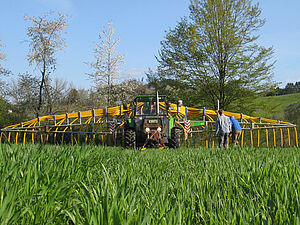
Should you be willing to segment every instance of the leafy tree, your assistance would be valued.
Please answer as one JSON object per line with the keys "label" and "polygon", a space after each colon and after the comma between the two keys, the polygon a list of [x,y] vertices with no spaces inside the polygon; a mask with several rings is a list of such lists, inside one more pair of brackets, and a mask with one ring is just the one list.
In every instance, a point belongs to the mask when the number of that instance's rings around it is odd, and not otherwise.
{"label": "leafy tree", "polygon": [[[65,39],[61,36],[65,33],[67,24],[67,15],[59,13],[57,18],[53,18],[51,13],[46,13],[42,16],[38,17],[34,17],[25,16],[25,20],[31,21],[31,25],[27,29],[27,35],[29,38],[29,44],[30,50],[28,55],[29,65],[35,65],[41,74],[41,79],[39,89],[39,99],[37,109],[37,115],[39,115],[42,105],[43,101],[42,97],[44,88],[49,93],[48,87],[49,81],[48,81],[50,73],[54,71],[56,67],[56,62],[55,53],[60,50],[64,48],[66,44]],[[52,102],[47,102],[50,104]]]}
{"label": "leafy tree", "polygon": [[34,116],[37,112],[37,107],[39,99],[38,95],[39,93],[39,79],[31,74],[25,73],[26,74],[21,74],[18,76],[18,80],[12,80],[11,84],[8,88],[8,95],[11,100],[16,107],[30,118]]}
{"label": "leafy tree", "polygon": [[286,94],[291,94],[300,92],[300,82],[295,82],[295,84],[293,83],[287,83],[285,87],[281,92],[281,94],[285,95]]}
{"label": "leafy tree", "polygon": [[257,41],[259,37],[256,33],[264,24],[265,20],[260,18],[261,11],[258,4],[252,4],[252,0],[191,0],[189,20],[188,18],[182,19],[174,29],[170,29],[165,38],[161,43],[161,50],[158,59],[159,65],[157,69],[157,73],[148,73],[147,75],[150,82],[157,88],[172,92],[181,93],[181,96],[188,96],[187,100],[191,99],[193,103],[205,101],[206,104],[217,107],[217,100],[220,100],[220,107],[228,109],[234,101],[238,101],[242,99],[248,98],[272,86],[271,78],[274,62],[269,62],[273,53],[273,47],[268,48],[258,45]]}
{"label": "leafy tree", "polygon": [[280,88],[278,87],[275,89],[269,92],[266,92],[266,96],[282,95],[286,95],[295,93],[299,93],[300,91],[300,81],[293,83],[287,83],[285,87],[284,88]]}
{"label": "leafy tree", "polygon": [[69,92],[67,98],[68,103],[71,104],[77,103],[80,99],[80,96],[78,90],[74,88],[72,88]]}
{"label": "leafy tree", "polygon": [[106,98],[106,102],[109,106],[111,103],[112,94],[114,86],[119,79],[120,79],[119,74],[120,67],[124,62],[124,56],[117,52],[117,48],[119,41],[119,37],[115,37],[115,32],[111,22],[109,22],[107,27],[103,27],[102,32],[99,36],[99,42],[94,44],[97,46],[94,48],[94,52],[95,62],[88,63],[93,70],[94,71],[88,74],[90,78],[94,81],[94,87],[98,90],[104,91]]}
{"label": "leafy tree", "polygon": [[19,108],[9,103],[4,99],[1,96],[0,98],[0,129],[5,127],[9,125],[18,123],[24,120],[25,116],[23,112],[18,109]]}

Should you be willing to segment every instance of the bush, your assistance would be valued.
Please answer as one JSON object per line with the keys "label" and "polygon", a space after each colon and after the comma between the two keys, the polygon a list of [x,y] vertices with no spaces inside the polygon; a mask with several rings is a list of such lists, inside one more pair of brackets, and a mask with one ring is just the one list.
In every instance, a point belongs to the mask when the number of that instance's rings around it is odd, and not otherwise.
{"label": "bush", "polygon": [[0,128],[2,128],[9,125],[18,123],[24,120],[24,113],[20,112],[16,107],[10,104],[5,100],[1,98],[0,99]]}

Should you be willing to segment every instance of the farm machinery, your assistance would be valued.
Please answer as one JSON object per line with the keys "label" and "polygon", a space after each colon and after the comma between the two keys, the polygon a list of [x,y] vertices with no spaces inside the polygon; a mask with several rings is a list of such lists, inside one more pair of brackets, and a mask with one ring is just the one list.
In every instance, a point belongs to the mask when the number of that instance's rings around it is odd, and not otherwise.
{"label": "farm machinery", "polygon": [[[167,96],[158,94],[150,95],[137,96],[132,104],[121,104],[118,106],[54,115],[41,116],[28,121],[8,126],[0,130],[0,138],[1,142],[19,143],[26,144],[24,143],[74,144],[91,143],[105,145],[123,146],[126,148],[137,148],[142,149],[149,148],[178,148],[182,146],[201,147],[208,148],[215,147],[215,140],[214,135],[216,119],[218,116],[217,110],[211,110],[204,108],[198,108],[186,107],[179,103],[177,104],[168,103]],[[298,147],[298,135],[296,125],[287,122],[258,117],[249,116],[242,113],[224,112],[228,116],[233,116],[240,121],[242,128],[240,147],[248,146],[251,147],[287,147],[294,146]]]}
{"label": "farm machinery", "polygon": [[[176,148],[180,147],[181,142],[182,130],[184,121],[173,117],[170,110],[174,110],[167,101],[167,96],[157,95],[140,96],[136,97],[132,107],[133,113],[131,117],[126,121],[124,130],[125,136],[125,148],[132,148],[141,147],[143,150],[145,147],[158,148],[163,148],[167,147]],[[197,121],[197,125],[203,125],[206,123],[203,121]]]}

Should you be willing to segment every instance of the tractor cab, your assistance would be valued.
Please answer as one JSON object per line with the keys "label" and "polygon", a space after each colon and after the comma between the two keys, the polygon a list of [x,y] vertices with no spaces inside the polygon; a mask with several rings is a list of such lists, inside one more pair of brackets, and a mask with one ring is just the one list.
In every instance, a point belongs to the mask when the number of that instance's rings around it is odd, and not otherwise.
{"label": "tractor cab", "polygon": [[166,96],[161,96],[163,95],[158,96],[158,102],[157,100],[157,96],[153,95],[154,96],[149,95],[151,96],[140,96],[136,97],[135,102],[134,100],[135,110],[134,112],[136,116],[166,116],[168,113],[168,109],[167,100]]}
{"label": "tractor cab", "polygon": [[[133,113],[131,118],[129,118],[125,127],[125,148],[150,147],[154,148],[170,146],[171,141],[174,144],[171,139],[172,130],[175,126],[174,120],[168,112],[169,108],[166,95],[150,95],[140,96],[136,97],[133,106]],[[176,140],[177,142],[175,144],[180,141],[181,140]],[[178,147],[178,144],[175,146]]]}

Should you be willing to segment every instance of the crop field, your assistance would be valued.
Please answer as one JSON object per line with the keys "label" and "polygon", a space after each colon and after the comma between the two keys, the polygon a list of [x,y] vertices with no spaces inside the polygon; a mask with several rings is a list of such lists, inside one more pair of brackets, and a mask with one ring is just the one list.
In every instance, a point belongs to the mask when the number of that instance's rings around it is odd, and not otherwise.
{"label": "crop field", "polygon": [[115,147],[93,146],[81,146],[15,145],[1,144],[0,149],[0,188],[0,224],[300,224],[300,154],[298,148],[256,149],[192,149],[160,150],[150,149],[145,151],[127,150]]}

